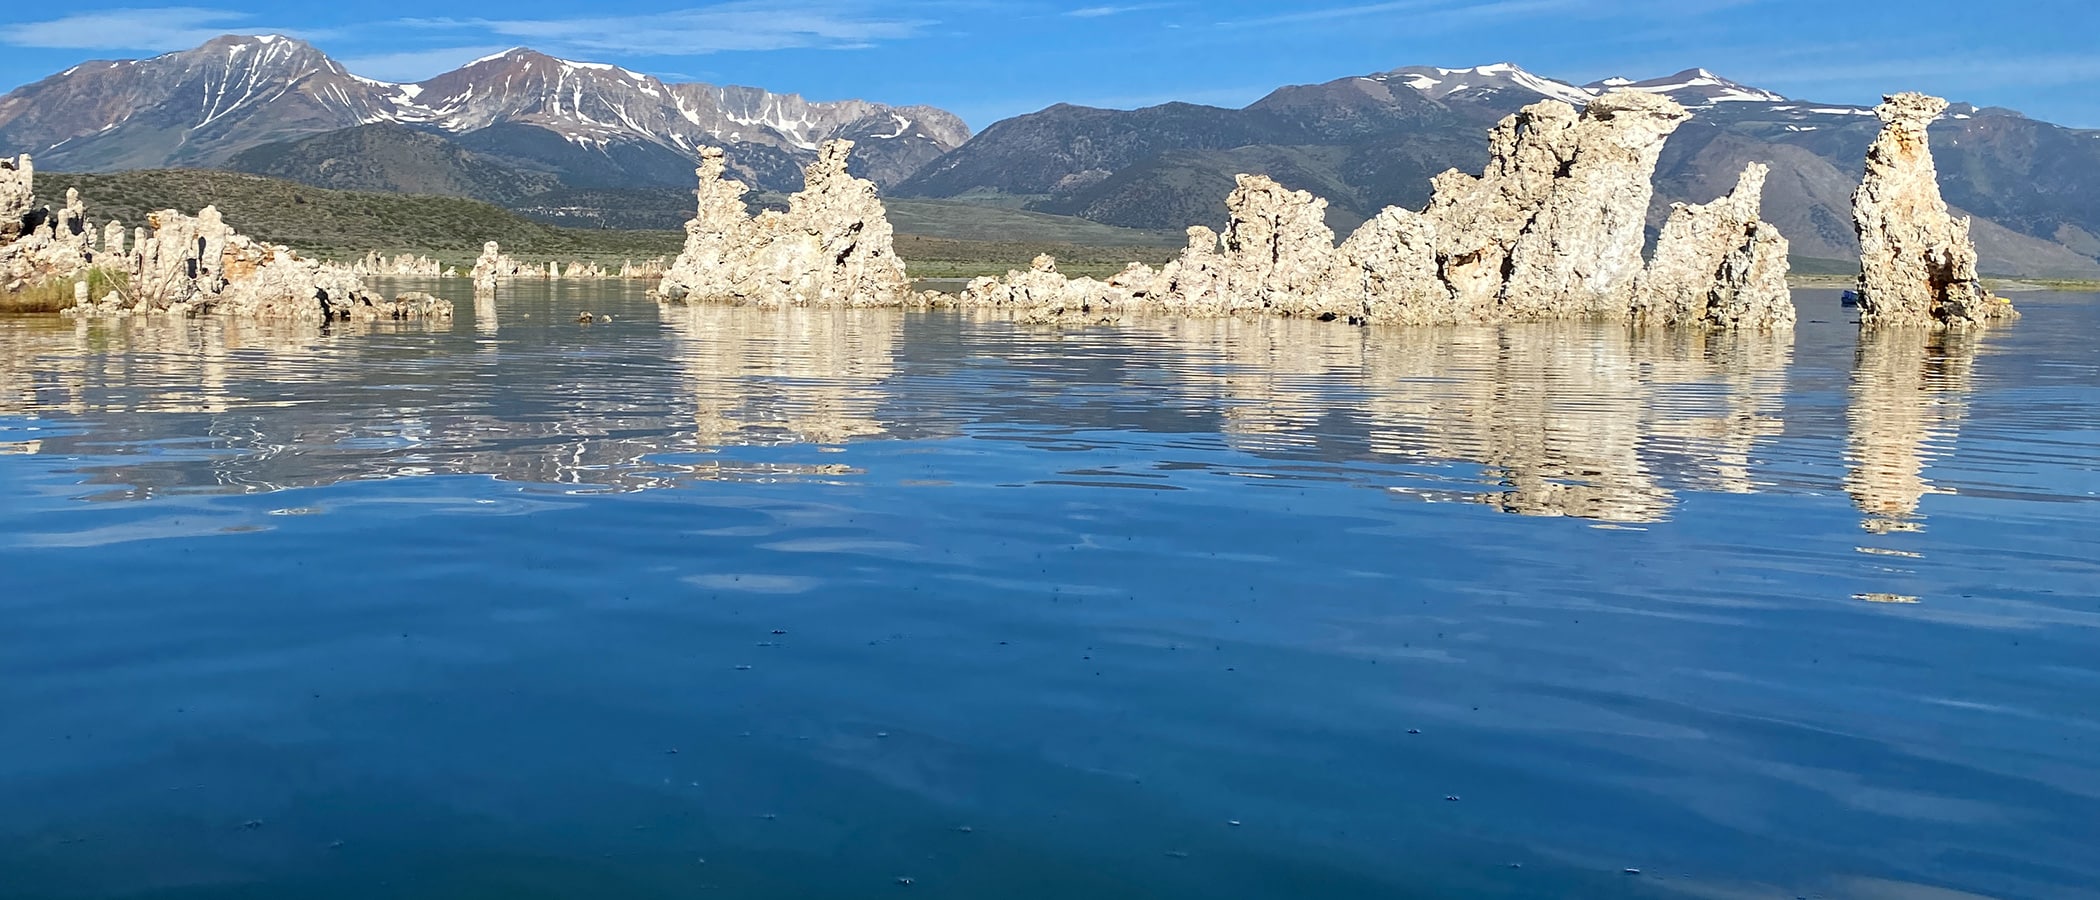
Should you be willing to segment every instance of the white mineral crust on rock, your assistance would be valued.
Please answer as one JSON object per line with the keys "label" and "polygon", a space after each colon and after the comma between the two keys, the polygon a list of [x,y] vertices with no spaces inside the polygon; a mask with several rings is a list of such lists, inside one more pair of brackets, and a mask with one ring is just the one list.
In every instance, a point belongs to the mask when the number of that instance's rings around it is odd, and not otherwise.
{"label": "white mineral crust on rock", "polygon": [[232,230],[215,207],[207,206],[193,217],[168,209],[148,215],[149,228],[139,230],[128,255],[119,261],[105,259],[101,263],[126,275],[126,286],[96,302],[77,305],[66,313],[80,317],[162,314],[181,316],[221,315],[248,319],[306,321],[450,318],[450,303],[408,303],[377,301],[366,295],[364,283],[350,269],[299,256],[288,248],[257,242]]}
{"label": "white mineral crust on rock", "polygon": [[1750,163],[1732,193],[1705,205],[1676,204],[1663,230],[1654,256],[1634,293],[1632,312],[1636,322],[1669,325],[1700,324],[1724,327],[1779,328],[1791,326],[1796,317],[1787,282],[1789,244],[1773,227],[1760,220],[1761,195],[1769,169],[1764,164]]}
{"label": "white mineral crust on rock", "polygon": [[[1606,93],[1581,113],[1562,101],[1539,102],[1502,121],[1491,133],[1490,162],[1480,177],[1449,171],[1433,180],[1434,196],[1423,212],[1387,208],[1337,247],[1325,221],[1326,201],[1305,192],[1287,190],[1267,177],[1242,175],[1227,202],[1229,223],[1223,235],[1198,226],[1181,256],[1145,281],[1132,272],[1106,283],[1058,285],[1063,276],[1043,267],[973,284],[960,302],[1039,308],[1045,296],[1082,309],[1148,309],[1196,315],[1270,314],[1369,323],[1465,323],[1574,318],[1631,319],[1728,327],[1785,328],[1795,319],[1786,283],[1786,243],[1771,226],[1758,221],[1762,166],[1728,197],[1706,206],[1679,210],[1652,273],[1641,258],[1653,176],[1663,143],[1689,115],[1670,99],[1635,90]],[[1662,288],[1666,298],[1636,298],[1646,283]]]}
{"label": "white mineral crust on rock", "polygon": [[1948,101],[1918,93],[1888,95],[1876,111],[1884,127],[1869,149],[1862,183],[1854,196],[1854,221],[1863,253],[1859,289],[1863,325],[1946,327],[1979,324],[2016,315],[2009,303],[1991,296],[1981,283],[1968,219],[1953,219],[1941,195],[1928,135],[1929,126],[1945,112]]}
{"label": "white mineral crust on rock", "polygon": [[727,161],[719,148],[704,149],[698,174],[698,213],[687,225],[687,246],[658,285],[657,294],[664,301],[747,303],[761,305],[894,306],[913,301],[904,265],[894,251],[892,231],[874,184],[846,172],[852,141],[827,141],[805,172],[805,189],[791,196],[787,211],[769,210],[752,219],[744,210],[744,184],[723,178]]}
{"label": "white mineral crust on rock", "polygon": [[34,169],[31,157],[24,155],[15,159],[0,158],[0,293],[24,290],[56,279],[75,276],[95,260],[99,235],[87,223],[83,206],[76,191],[68,190],[65,207],[57,210],[37,205],[33,192]]}

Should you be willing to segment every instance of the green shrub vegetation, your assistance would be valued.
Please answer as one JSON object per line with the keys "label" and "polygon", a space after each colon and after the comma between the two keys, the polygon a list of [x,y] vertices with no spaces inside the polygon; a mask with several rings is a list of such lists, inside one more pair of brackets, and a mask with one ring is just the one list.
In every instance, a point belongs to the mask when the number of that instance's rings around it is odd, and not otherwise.
{"label": "green shrub vegetation", "polygon": [[[386,255],[410,253],[434,257],[445,265],[468,269],[486,241],[498,241],[507,253],[529,262],[591,260],[615,266],[624,260],[676,256],[685,240],[682,231],[565,228],[546,224],[489,203],[460,198],[330,190],[266,177],[212,170],[180,169],[93,174],[37,172],[38,196],[62,196],[67,188],[78,189],[93,222],[121,221],[128,231],[144,224],[149,212],[171,208],[191,215],[206,205],[216,205],[228,223],[241,233],[325,259],[349,260],[375,250]],[[892,219],[899,231],[896,247],[916,278],[966,278],[1024,268],[1039,252],[1055,255],[1063,273],[1100,276],[1119,271],[1133,259],[1157,265],[1174,256],[1182,237],[1102,225],[1075,218],[940,201],[896,201]]]}
{"label": "green shrub vegetation", "polygon": [[0,314],[31,314],[56,313],[72,306],[75,300],[75,285],[82,280],[88,281],[90,299],[98,299],[112,290],[122,290],[127,287],[128,280],[122,273],[109,271],[99,268],[90,268],[81,273],[51,279],[43,283],[12,293],[0,289]]}

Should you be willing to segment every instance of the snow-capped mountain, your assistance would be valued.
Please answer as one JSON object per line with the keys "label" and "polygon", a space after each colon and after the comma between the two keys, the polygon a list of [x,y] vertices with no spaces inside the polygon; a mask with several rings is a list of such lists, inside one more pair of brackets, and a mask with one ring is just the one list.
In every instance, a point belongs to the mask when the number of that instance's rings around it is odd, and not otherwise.
{"label": "snow-capped mountain", "polygon": [[1443,100],[1461,94],[1481,95],[1493,92],[1520,92],[1584,105],[1599,92],[1530,73],[1511,63],[1497,63],[1473,68],[1454,69],[1420,66],[1404,67],[1367,78],[1407,87],[1430,99]]}
{"label": "snow-capped mountain", "polygon": [[219,165],[251,147],[365,125],[393,123],[462,137],[502,126],[505,141],[540,144],[528,129],[539,129],[585,153],[637,152],[638,147],[691,159],[703,145],[749,145],[803,158],[825,139],[848,136],[861,142],[861,162],[878,181],[893,182],[969,138],[968,128],[951,113],[928,107],[893,107],[857,100],[818,102],[752,88],[669,82],[612,65],[564,60],[519,47],[421,82],[396,84],[356,76],[309,44],[280,36],[226,36],[194,49],[147,59],[87,63],[0,97],[0,148],[35,154],[42,165],[57,169],[113,169],[179,165]]}
{"label": "snow-capped mountain", "polygon": [[1607,79],[1585,86],[1584,90],[1593,93],[1622,88],[1629,88],[1668,96],[1689,108],[1702,108],[1728,102],[1786,103],[1787,98],[1775,92],[1748,86],[1726,79],[1702,68],[1695,68],[1662,78],[1639,81],[1618,77]]}
{"label": "snow-capped mountain", "polygon": [[1469,100],[1492,94],[1525,95],[1561,100],[1580,106],[1609,90],[1626,88],[1667,96],[1692,109],[1702,109],[1726,102],[1784,103],[1788,99],[1778,93],[1733,82],[1702,68],[1688,70],[1664,77],[1638,81],[1621,77],[1581,85],[1539,76],[1508,62],[1470,68],[1454,69],[1419,66],[1406,67],[1367,77],[1409,87],[1427,98],[1440,101],[1463,95]]}
{"label": "snow-capped mountain", "polygon": [[[1120,226],[1177,230],[1191,223],[1222,225],[1223,203],[1238,173],[1260,173],[1326,198],[1331,225],[1345,231],[1389,206],[1421,208],[1434,178],[1449,169],[1478,173],[1487,160],[1486,136],[1504,117],[1547,98],[1581,106],[1612,88],[1639,89],[1669,96],[1694,113],[1665,145],[1656,177],[1655,224],[1660,224],[1674,202],[1704,203],[1731,189],[1748,162],[1770,165],[1763,217],[1787,235],[1797,256],[1833,261],[1857,257],[1850,207],[1861,161],[1880,124],[1870,107],[1794,100],[1699,69],[1646,80],[1619,78],[1579,86],[1502,63],[1466,68],[1416,66],[1278,89],[1240,110],[1178,103],[1128,110],[1057,106],[992,124],[965,145],[925,166],[892,193],[937,198],[1007,194],[1032,211],[1071,215]],[[1974,216],[1987,270],[2078,277],[2100,273],[2100,133],[2061,128],[2007,112],[1956,104],[1933,132],[1947,199]]]}

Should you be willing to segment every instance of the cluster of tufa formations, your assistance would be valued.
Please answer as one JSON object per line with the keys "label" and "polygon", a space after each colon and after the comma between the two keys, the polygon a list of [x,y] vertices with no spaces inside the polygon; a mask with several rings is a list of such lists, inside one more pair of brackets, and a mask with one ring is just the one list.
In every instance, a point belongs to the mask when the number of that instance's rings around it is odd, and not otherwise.
{"label": "cluster of tufa formations", "polygon": [[[254,319],[313,321],[450,318],[451,304],[421,293],[387,301],[372,298],[356,274],[238,234],[209,205],[193,217],[169,209],[149,214],[148,224],[127,235],[120,222],[111,222],[98,232],[86,219],[78,194],[70,190],[63,210],[37,206],[32,192],[33,166],[29,157],[0,162],[0,283],[9,294],[70,282],[73,302],[63,310],[68,315],[87,318],[158,314],[178,316],[223,315]],[[92,284],[106,288],[100,297],[91,296]]]}
{"label": "cluster of tufa formations", "polygon": [[[1691,115],[1671,99],[1630,89],[1599,96],[1580,112],[1564,101],[1544,100],[1502,120],[1489,135],[1489,162],[1479,177],[1450,170],[1434,178],[1432,198],[1421,211],[1389,207],[1340,242],[1326,223],[1326,201],[1259,175],[1242,175],[1226,201],[1229,222],[1222,233],[1196,226],[1180,256],[1157,270],[1137,262],[1106,280],[1066,277],[1046,255],[1028,270],[973,281],[957,296],[913,292],[875,184],[847,172],[851,141],[826,142],[785,210],[747,213],[744,184],[728,179],[725,152],[706,148],[698,171],[697,211],[676,261],[627,262],[616,275],[596,262],[524,264],[489,242],[471,272],[477,295],[508,279],[649,278],[660,301],[830,307],[948,305],[1009,311],[1025,321],[1104,324],[1147,312],[1202,317],[1264,315],[1366,324],[1453,324],[1585,319],[1648,325],[1767,330],[1791,328],[1796,316],[1787,283],[1789,243],[1759,216],[1767,167],[1751,163],[1732,192],[1704,205],[1679,204],[1672,210],[1651,253],[1644,253],[1653,179],[1663,145]],[[71,191],[62,210],[35,205],[30,158],[0,161],[0,286],[10,293],[72,285],[71,315],[208,314],[298,320],[450,317],[450,305],[421,294],[383,302],[368,297],[362,277],[458,275],[426,257],[369,255],[348,265],[326,265],[235,233],[210,206],[194,217],[161,210],[129,238],[114,221],[98,234]],[[1948,104],[1919,94],[1897,94],[1877,109],[1885,127],[1870,150],[1854,207],[1862,254],[1859,294],[1864,326],[1964,327],[2016,315],[1980,284],[1967,221],[1952,218],[1939,190],[1926,130]]]}
{"label": "cluster of tufa formations", "polygon": [[1891,94],[1875,111],[1885,126],[1867,154],[1865,177],[1854,197],[1855,225],[1863,251],[1859,295],[1863,324],[1939,328],[1973,325],[2017,316],[2009,302],[1994,297],[1981,285],[1968,220],[1952,219],[1941,194],[1926,131],[1947,109],[1948,101],[1916,93]]}
{"label": "cluster of tufa formations", "polygon": [[788,210],[768,210],[753,218],[745,211],[743,183],[725,179],[726,157],[720,148],[706,148],[699,168],[698,215],[687,224],[687,246],[661,280],[656,294],[665,301],[723,301],[769,305],[898,306],[912,298],[904,266],[893,248],[893,233],[874,184],[846,172],[852,141],[836,140],[825,143],[805,173],[805,188],[791,197]]}
{"label": "cluster of tufa formations", "polygon": [[[654,280],[661,279],[667,270],[667,263],[661,258],[637,263],[627,259],[617,271],[609,270],[599,263],[590,261],[572,261],[565,267],[552,260],[543,267],[521,261],[504,253],[498,242],[490,241],[485,244],[470,273],[476,293],[492,293],[500,282],[508,280],[576,280],[623,279]],[[446,276],[458,276],[457,270],[447,270]]]}
{"label": "cluster of tufa formations", "polygon": [[[1581,111],[1562,101],[1541,101],[1502,121],[1490,134],[1490,161],[1480,177],[1449,171],[1434,179],[1432,199],[1422,211],[1389,208],[1340,242],[1325,223],[1326,201],[1257,175],[1242,175],[1226,202],[1229,220],[1223,233],[1196,226],[1181,256],[1158,270],[1136,263],[1106,280],[1066,277],[1046,255],[1027,270],[973,281],[956,297],[912,293],[874,186],[845,172],[850,142],[827,143],[786,213],[745,214],[742,184],[723,179],[723,153],[709,149],[699,173],[699,213],[688,225],[687,247],[662,280],[657,296],[666,301],[855,306],[942,304],[1010,310],[1026,321],[1106,324],[1136,313],[1226,316],[1261,314],[1359,323],[1448,324],[1583,319],[1716,328],[1787,329],[1797,318],[1787,283],[1789,242],[1759,216],[1767,166],[1752,163],[1729,194],[1704,205],[1677,204],[1650,255],[1644,255],[1653,177],[1664,143],[1690,115],[1669,98],[1623,89],[1598,98]],[[1950,218],[1938,188],[1925,130],[1946,102],[1906,93],[1891,97],[1879,110],[1886,127],[1870,154],[1856,204],[1863,253],[1861,287],[1864,324],[1959,326],[2013,315],[2010,305],[1987,294],[1978,280],[1966,222]]]}
{"label": "cluster of tufa formations", "polygon": [[13,294],[83,271],[93,260],[97,250],[97,234],[88,226],[78,194],[69,190],[65,207],[57,211],[36,204],[33,189],[33,163],[27,154],[16,159],[0,158],[0,290]]}
{"label": "cluster of tufa formations", "polygon": [[1600,98],[1580,114],[1564,101],[1542,101],[1505,120],[1491,135],[1491,163],[1480,178],[1449,171],[1435,181],[1435,196],[1423,212],[1389,208],[1339,244],[1325,222],[1326,201],[1259,176],[1243,176],[1227,201],[1230,222],[1222,234],[1197,226],[1180,258],[1155,271],[1138,263],[1105,281],[1065,278],[1046,257],[1027,271],[975,281],[953,302],[910,294],[873,186],[845,175],[846,142],[829,144],[788,213],[745,217],[741,185],[721,180],[719,153],[701,169],[700,214],[688,225],[689,245],[659,289],[662,299],[794,304],[893,305],[915,300],[1014,309],[1027,319],[1110,322],[1129,312],[1150,311],[1206,316],[1264,314],[1366,323],[1501,322],[1590,317],[1673,324],[1786,328],[1795,317],[1786,285],[1786,242],[1757,216],[1764,169],[1753,166],[1735,193],[1710,205],[1679,207],[1651,266],[1643,262],[1646,216],[1661,145],[1689,115],[1668,98],[1624,90]]}

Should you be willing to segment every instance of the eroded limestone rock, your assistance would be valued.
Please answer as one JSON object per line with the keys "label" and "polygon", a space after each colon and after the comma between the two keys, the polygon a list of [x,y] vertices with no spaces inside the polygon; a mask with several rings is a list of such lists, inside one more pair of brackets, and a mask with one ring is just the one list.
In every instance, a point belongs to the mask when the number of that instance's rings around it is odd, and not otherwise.
{"label": "eroded limestone rock", "polygon": [[490,293],[495,292],[499,279],[513,276],[517,269],[517,263],[502,253],[498,242],[490,241],[485,243],[483,251],[471,271],[475,293]]}
{"label": "eroded limestone rock", "polygon": [[1632,314],[1637,322],[1668,325],[1697,324],[1724,327],[1778,328],[1790,326],[1797,318],[1786,280],[1788,269],[1788,242],[1760,218],[1761,195],[1769,168],[1756,162],[1747,167],[1731,194],[1704,205],[1676,204],[1661,234],[1655,254],[1633,295]]}
{"label": "eroded limestone rock", "polygon": [[1542,194],[1519,236],[1510,248],[1508,275],[1500,297],[1503,315],[1518,319],[1560,318],[1584,314],[1623,318],[1643,270],[1646,218],[1653,192],[1653,176],[1665,141],[1691,115],[1670,99],[1640,91],[1622,90],[1605,94],[1590,103],[1574,124],[1527,147],[1528,134],[1519,134],[1512,148],[1495,148],[1512,155],[1501,162],[1525,193]]}
{"label": "eroded limestone rock", "polygon": [[[1471,323],[1573,318],[1629,319],[1734,327],[1783,328],[1794,322],[1786,283],[1786,242],[1757,216],[1764,169],[1757,166],[1731,196],[1703,207],[1680,209],[1651,273],[1641,257],[1653,174],[1664,141],[1689,116],[1674,101],[1637,91],[1607,93],[1581,113],[1559,101],[1543,101],[1503,120],[1491,134],[1490,162],[1479,178],[1451,170],[1433,180],[1434,197],[1423,211],[1385,209],[1337,247],[1325,221],[1326,201],[1259,176],[1242,175],[1226,204],[1230,223],[1223,234],[1192,227],[1184,253],[1157,273],[1133,270],[1107,282],[1065,279],[1049,265],[974,283],[959,303],[1042,310],[1076,310],[1087,321],[1100,309],[1161,311],[1197,315],[1269,314],[1364,323]],[[1644,284],[1653,284],[1667,296],[1636,299]]]}
{"label": "eroded limestone rock", "polygon": [[361,276],[432,277],[443,277],[443,266],[436,260],[422,256],[403,253],[390,258],[382,256],[378,251],[371,251],[363,258],[347,267],[352,273]]}
{"label": "eroded limestone rock", "polygon": [[37,204],[32,190],[34,173],[31,157],[24,155],[15,159],[0,158],[0,292],[15,292],[78,275],[96,260],[98,235],[89,225],[77,191],[68,190],[65,206],[57,210]]}
{"label": "eroded limestone rock", "polygon": [[893,245],[893,234],[874,184],[846,172],[852,141],[827,141],[805,172],[805,189],[791,196],[787,211],[767,210],[754,219],[746,214],[742,198],[746,186],[725,178],[726,160],[719,148],[703,150],[696,217],[687,224],[687,245],[658,286],[661,300],[788,305],[863,306],[899,305],[911,301],[908,278]]}
{"label": "eroded limestone rock", "polygon": [[16,159],[0,158],[0,244],[9,243],[22,236],[27,231],[27,220],[34,205],[33,182],[33,166],[30,156],[24,155]]}
{"label": "eroded limestone rock", "polygon": [[1104,282],[1088,277],[1071,279],[1056,271],[1054,258],[1048,255],[1037,256],[1028,271],[1010,271],[1004,279],[986,277],[973,280],[957,300],[958,305],[1015,311],[1019,321],[1034,323],[1109,324],[1117,321],[1136,303],[1136,291],[1147,289],[1157,280],[1156,272],[1137,262]]}
{"label": "eroded limestone rock", "polygon": [[1859,287],[1862,324],[1869,326],[1917,326],[1939,328],[1978,324],[2015,315],[2009,302],[1991,296],[1981,283],[1968,220],[1952,218],[1940,192],[1928,134],[1929,125],[1944,113],[1948,101],[1918,93],[1888,95],[1876,111],[1884,127],[1868,151],[1863,182],[1854,196],[1854,218],[1863,254]]}
{"label": "eroded limestone rock", "polygon": [[83,318],[156,314],[184,316],[221,315],[248,319],[301,321],[368,320],[387,318],[450,318],[451,306],[446,302],[405,304],[375,301],[352,270],[299,256],[288,248],[252,240],[226,225],[216,207],[207,206],[193,217],[168,209],[148,215],[148,228],[138,229],[129,254],[116,267],[126,276],[124,287],[95,302],[78,304],[66,313]]}
{"label": "eroded limestone rock", "polygon": [[1226,202],[1230,217],[1226,231],[1215,238],[1215,246],[1201,246],[1206,232],[1191,230],[1191,244],[1173,278],[1173,283],[1160,289],[1159,299],[1169,310],[1218,313],[1272,311],[1289,316],[1319,312],[1313,307],[1335,261],[1335,235],[1324,221],[1328,202],[1307,192],[1288,190],[1266,176],[1242,174]]}

